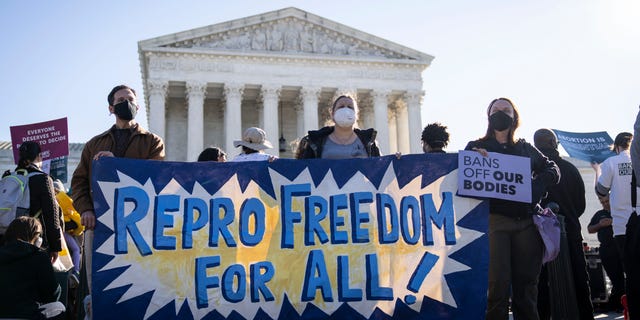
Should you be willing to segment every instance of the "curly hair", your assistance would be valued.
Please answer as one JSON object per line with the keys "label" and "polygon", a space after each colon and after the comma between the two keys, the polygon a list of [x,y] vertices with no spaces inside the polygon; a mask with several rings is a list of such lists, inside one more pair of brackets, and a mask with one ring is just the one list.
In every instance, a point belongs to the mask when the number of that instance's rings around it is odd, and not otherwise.
{"label": "curly hair", "polygon": [[446,127],[437,122],[428,125],[423,129],[421,138],[422,142],[428,145],[433,149],[440,149],[444,148],[448,145],[449,139],[449,134]]}

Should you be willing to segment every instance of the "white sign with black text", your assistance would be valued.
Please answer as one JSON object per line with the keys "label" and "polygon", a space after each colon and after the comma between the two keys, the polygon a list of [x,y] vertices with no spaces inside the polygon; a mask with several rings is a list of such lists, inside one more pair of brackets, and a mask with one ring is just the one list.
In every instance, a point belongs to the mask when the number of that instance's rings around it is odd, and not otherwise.
{"label": "white sign with black text", "polygon": [[526,157],[516,156],[491,152],[486,157],[475,151],[460,151],[458,161],[458,194],[462,195],[489,198],[494,198],[529,203],[531,202],[531,166],[530,159]]}

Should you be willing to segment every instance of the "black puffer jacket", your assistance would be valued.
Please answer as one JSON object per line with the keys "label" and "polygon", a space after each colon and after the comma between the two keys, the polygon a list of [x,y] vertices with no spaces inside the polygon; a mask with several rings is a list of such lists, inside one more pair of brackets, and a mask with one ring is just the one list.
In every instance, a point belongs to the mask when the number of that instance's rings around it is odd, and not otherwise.
{"label": "black puffer jacket", "polygon": [[[327,138],[334,130],[334,126],[329,126],[313,131],[309,131],[307,136],[301,139],[296,152],[295,157],[297,159],[321,158],[323,146]],[[373,128],[362,130],[355,128],[354,131],[364,146],[369,157],[375,157],[380,156],[380,151],[375,141],[377,132]]]}
{"label": "black puffer jacket", "polygon": [[472,148],[482,148],[488,150],[486,151],[531,158],[531,168],[536,177],[532,181],[532,204],[499,199],[490,199],[490,213],[502,215],[517,218],[524,218],[533,215],[533,205],[538,204],[549,186],[557,184],[560,179],[560,172],[558,166],[533,146],[523,139],[519,139],[515,144],[501,144],[494,138],[489,138],[469,142],[464,150],[472,150]]}
{"label": "black puffer jacket", "polygon": [[0,318],[15,318],[32,319],[39,316],[38,303],[47,303],[54,302],[59,299],[61,290],[55,278],[49,255],[44,251],[29,243],[21,241],[11,241],[0,248]]}

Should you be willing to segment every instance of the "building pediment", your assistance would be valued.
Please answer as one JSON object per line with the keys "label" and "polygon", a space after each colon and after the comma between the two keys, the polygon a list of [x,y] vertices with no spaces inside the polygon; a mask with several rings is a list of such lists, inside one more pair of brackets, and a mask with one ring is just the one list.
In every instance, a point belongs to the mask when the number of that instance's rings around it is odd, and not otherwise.
{"label": "building pediment", "polygon": [[315,15],[296,8],[284,9],[253,16],[159,37],[139,42],[140,52],[172,52],[222,54],[235,53],[282,56],[306,56],[352,58],[360,60],[388,60],[429,65],[433,57],[429,55]]}

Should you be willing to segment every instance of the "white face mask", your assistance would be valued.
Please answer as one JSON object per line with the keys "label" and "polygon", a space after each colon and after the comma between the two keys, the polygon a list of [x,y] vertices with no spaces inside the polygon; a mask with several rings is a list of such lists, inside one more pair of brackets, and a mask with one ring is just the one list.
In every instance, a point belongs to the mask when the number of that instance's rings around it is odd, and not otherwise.
{"label": "white face mask", "polygon": [[42,237],[38,237],[38,238],[35,243],[34,245],[39,248],[41,247],[43,243],[43,239]]}
{"label": "white face mask", "polygon": [[352,127],[356,120],[355,110],[345,107],[339,109],[334,112],[334,121],[338,126],[343,127]]}

